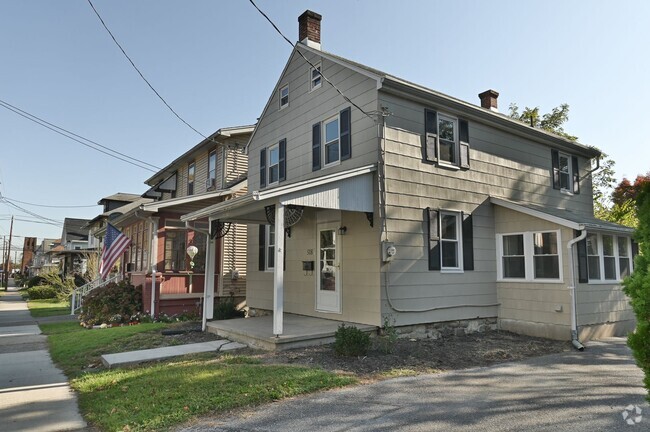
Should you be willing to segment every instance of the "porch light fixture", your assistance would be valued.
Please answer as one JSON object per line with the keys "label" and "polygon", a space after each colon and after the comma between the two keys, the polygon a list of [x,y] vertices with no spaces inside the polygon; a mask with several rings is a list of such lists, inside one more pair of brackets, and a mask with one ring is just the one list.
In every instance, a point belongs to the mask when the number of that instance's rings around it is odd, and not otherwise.
{"label": "porch light fixture", "polygon": [[338,230],[339,235],[344,236],[342,235],[346,235],[347,231],[347,227],[345,226],[340,226]]}
{"label": "porch light fixture", "polygon": [[192,292],[192,280],[194,264],[193,258],[195,257],[198,252],[198,248],[196,246],[192,245],[188,247],[187,246],[186,252],[187,254],[190,258],[190,264],[189,285],[189,291]]}

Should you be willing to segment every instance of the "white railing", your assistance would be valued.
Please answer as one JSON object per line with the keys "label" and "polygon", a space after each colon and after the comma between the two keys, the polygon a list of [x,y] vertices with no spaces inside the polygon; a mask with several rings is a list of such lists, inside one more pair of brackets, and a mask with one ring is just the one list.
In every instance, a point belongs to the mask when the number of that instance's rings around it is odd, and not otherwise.
{"label": "white railing", "polygon": [[122,280],[122,275],[119,273],[114,276],[107,278],[109,279],[103,280],[100,278],[94,280],[80,287],[75,289],[72,294],[71,305],[71,315],[74,315],[83,305],[83,300],[86,295],[95,289],[102,287],[112,282],[118,282]]}

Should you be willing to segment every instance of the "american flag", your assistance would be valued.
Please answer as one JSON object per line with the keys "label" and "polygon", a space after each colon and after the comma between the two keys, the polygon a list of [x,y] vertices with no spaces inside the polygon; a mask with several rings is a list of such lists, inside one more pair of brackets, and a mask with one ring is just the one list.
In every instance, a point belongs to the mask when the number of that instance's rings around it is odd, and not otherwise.
{"label": "american flag", "polygon": [[131,241],[128,237],[123,234],[111,224],[107,224],[107,229],[102,252],[99,273],[100,271],[100,276],[103,280],[110,272],[110,271],[117,260],[122,254],[126,248],[130,245]]}

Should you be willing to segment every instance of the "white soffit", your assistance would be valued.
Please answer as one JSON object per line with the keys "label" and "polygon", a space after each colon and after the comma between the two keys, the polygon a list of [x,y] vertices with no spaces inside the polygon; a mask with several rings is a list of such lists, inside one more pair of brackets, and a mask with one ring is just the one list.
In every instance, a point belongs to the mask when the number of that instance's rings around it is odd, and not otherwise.
{"label": "white soffit", "polygon": [[281,197],[279,201],[286,205],[297,205],[318,208],[323,208],[339,210],[367,212],[373,212],[373,177],[372,173],[366,174],[340,180],[330,183],[320,185],[304,190],[293,192]]}

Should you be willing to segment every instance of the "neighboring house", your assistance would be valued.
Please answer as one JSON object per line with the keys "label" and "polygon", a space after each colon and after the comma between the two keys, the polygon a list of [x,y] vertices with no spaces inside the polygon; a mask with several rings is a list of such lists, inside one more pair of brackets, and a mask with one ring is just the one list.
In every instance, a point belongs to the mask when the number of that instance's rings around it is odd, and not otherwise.
{"label": "neighboring house", "polygon": [[[581,337],[623,333],[634,325],[633,314],[620,286],[621,279],[633,270],[631,229],[597,220],[593,217],[592,164],[601,156],[600,151],[516,121],[496,111],[498,92],[482,92],[480,107],[320,50],[320,15],[307,10],[299,19],[300,37],[258,121],[247,148],[249,156],[248,194],[181,217],[184,222],[206,218],[213,222],[248,223],[247,303],[250,308],[274,312],[274,334],[283,334],[283,312],[381,326],[385,317],[415,334],[433,336],[442,327],[474,329],[494,327],[530,335],[562,339],[578,336],[572,329],[572,317],[576,315]],[[577,286],[577,313],[573,315],[571,291]]]}
{"label": "neighboring house", "polygon": [[103,212],[89,221],[84,228],[89,229],[89,248],[101,249],[100,236],[96,235],[99,230],[105,229],[107,220],[119,216],[123,213],[127,205],[138,201],[142,204],[142,199],[140,195],[136,194],[124,193],[119,192],[117,193],[100,199],[97,204],[103,206]]}
{"label": "neighboring house", "polygon": [[60,245],[61,241],[60,239],[52,239],[44,238],[40,245],[36,249],[34,254],[33,263],[29,268],[29,276],[32,277],[46,273],[54,269],[58,270],[60,261],[57,257],[53,257],[51,251],[56,247]]}
{"label": "neighboring house", "polygon": [[[244,300],[246,284],[246,226],[234,224],[221,226],[210,242],[206,239],[209,228],[207,218],[187,224],[179,220],[184,214],[246,193],[247,158],[243,152],[254,126],[242,126],[221,129],[186,152],[146,181],[151,188],[142,195],[144,202],[135,201],[114,211],[122,213],[109,221],[133,241],[122,258],[122,270],[135,286],[143,286],[143,308],[152,314],[193,312],[200,313],[206,278],[210,283],[207,313],[211,317],[214,301],[221,297],[235,297]],[[198,250],[191,267],[187,250],[188,246],[196,246]],[[206,261],[206,248],[209,244],[212,248],[211,261]],[[96,235],[103,236],[106,227],[97,231]]]}
{"label": "neighboring house", "polygon": [[61,259],[60,271],[63,275],[68,276],[77,274],[81,276],[85,275],[87,271],[87,262],[90,255],[97,255],[97,250],[89,246],[89,232],[87,227],[90,220],[85,219],[65,218],[62,231],[61,244],[49,252]]}

